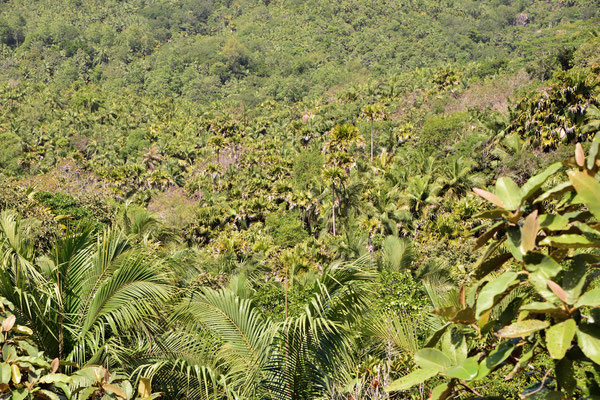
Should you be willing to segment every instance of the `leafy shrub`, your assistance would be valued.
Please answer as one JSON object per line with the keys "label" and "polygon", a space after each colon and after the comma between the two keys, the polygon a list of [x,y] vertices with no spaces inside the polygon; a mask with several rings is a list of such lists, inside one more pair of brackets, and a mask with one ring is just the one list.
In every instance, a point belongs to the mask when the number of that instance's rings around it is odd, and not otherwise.
{"label": "leafy shrub", "polygon": [[446,399],[463,392],[479,395],[476,390],[471,387],[510,363],[512,367],[506,379],[522,376],[525,368],[536,360],[552,360],[553,366],[544,366],[545,372],[538,375],[539,382],[523,391],[522,397],[539,392],[534,398],[548,399],[599,395],[598,387],[582,379],[576,380],[576,371],[591,371],[600,365],[600,288],[597,283],[598,253],[587,249],[600,249],[598,222],[600,215],[600,183],[596,176],[600,167],[600,133],[595,137],[587,159],[580,144],[576,145],[575,158],[566,161],[568,179],[544,191],[544,183],[562,169],[563,164],[557,162],[530,179],[520,188],[508,177],[497,179],[495,194],[476,188],[476,193],[497,207],[479,216],[493,220],[477,240],[476,247],[489,246],[471,272],[473,280],[470,286],[463,285],[459,294],[459,305],[435,309],[435,313],[447,322],[413,358],[420,368],[387,386],[388,391],[406,390],[435,376],[443,376],[445,380],[432,390],[432,399]]}
{"label": "leafy shrub", "polygon": [[282,248],[292,247],[302,242],[308,238],[308,233],[303,229],[303,225],[298,212],[288,212],[284,214],[275,213],[268,216],[264,225],[271,229],[271,234],[276,244]]}

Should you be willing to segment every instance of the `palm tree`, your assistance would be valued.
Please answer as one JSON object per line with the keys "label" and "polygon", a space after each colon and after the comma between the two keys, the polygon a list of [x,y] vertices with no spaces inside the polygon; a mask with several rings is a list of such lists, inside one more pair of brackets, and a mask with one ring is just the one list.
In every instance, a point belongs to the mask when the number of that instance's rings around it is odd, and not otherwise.
{"label": "palm tree", "polygon": [[13,303],[19,316],[28,321],[38,345],[51,357],[65,358],[80,365],[104,362],[108,364],[115,361],[113,357],[129,336],[141,330],[148,331],[162,304],[168,300],[172,292],[165,266],[153,258],[142,248],[132,246],[123,234],[116,230],[109,229],[96,235],[88,226],[68,231],[56,240],[50,253],[46,255],[36,254],[27,238],[24,226],[14,214],[6,211],[0,215],[0,253],[3,265],[0,269],[0,294]]}
{"label": "palm tree", "polygon": [[383,106],[380,104],[371,104],[366,106],[362,109],[362,113],[370,122],[370,158],[371,162],[373,161],[374,147],[373,125],[375,120],[379,121],[385,118],[385,112]]}
{"label": "palm tree", "polygon": [[163,156],[160,153],[157,147],[151,147],[143,156],[142,162],[145,167],[151,171],[155,170],[156,165],[160,164],[163,160]]}
{"label": "palm tree", "polygon": [[325,145],[324,151],[327,153],[327,159],[324,167],[323,174],[324,180],[329,181],[331,186],[332,200],[332,223],[333,227],[332,232],[335,237],[336,234],[335,210],[336,192],[336,188],[341,188],[343,184],[347,179],[352,168],[356,165],[355,160],[350,151],[355,147],[362,146],[364,141],[359,131],[354,125],[348,124],[341,124],[334,127],[329,133],[329,138]]}
{"label": "palm tree", "polygon": [[341,188],[347,177],[341,167],[333,166],[328,168],[323,171],[323,179],[330,182],[331,192],[331,205],[332,209],[331,213],[332,219],[332,233],[334,237],[336,234],[336,218],[335,220],[336,212],[336,188]]}

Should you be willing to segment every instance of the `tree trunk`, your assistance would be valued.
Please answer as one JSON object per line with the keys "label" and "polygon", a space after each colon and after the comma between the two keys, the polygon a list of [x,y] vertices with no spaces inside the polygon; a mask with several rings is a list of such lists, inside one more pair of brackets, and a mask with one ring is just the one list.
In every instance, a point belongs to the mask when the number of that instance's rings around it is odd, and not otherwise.
{"label": "tree trunk", "polygon": [[332,185],[332,220],[333,230],[332,228],[333,236],[337,235],[336,234],[336,230],[335,211],[335,188],[333,182]]}
{"label": "tree trunk", "polygon": [[370,134],[371,141],[370,152],[370,157],[372,163],[373,161],[374,147],[373,128],[373,119],[371,119]]}

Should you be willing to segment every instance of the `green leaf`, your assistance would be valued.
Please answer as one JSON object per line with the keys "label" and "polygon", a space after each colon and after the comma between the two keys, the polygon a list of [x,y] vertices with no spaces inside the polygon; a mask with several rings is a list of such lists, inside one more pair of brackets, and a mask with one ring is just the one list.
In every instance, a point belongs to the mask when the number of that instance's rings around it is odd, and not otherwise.
{"label": "green leaf", "polygon": [[452,329],[451,331],[447,331],[442,338],[441,345],[441,349],[443,353],[447,355],[450,359],[452,365],[457,365],[463,362],[467,358],[468,350],[467,343],[465,338],[463,334],[456,329]]}
{"label": "green leaf", "polygon": [[566,193],[572,189],[572,185],[571,182],[565,182],[560,184],[553,188],[546,191],[533,201],[534,205],[535,204],[548,200],[548,199],[560,196]]}
{"label": "green leaf", "polygon": [[600,182],[584,172],[576,171],[572,170],[567,173],[571,182],[575,188],[578,194],[582,197],[584,202],[588,208],[594,215],[598,219],[600,219]]}
{"label": "green leaf", "polygon": [[520,310],[523,311],[527,311],[534,314],[546,314],[563,315],[567,315],[564,309],[551,302],[533,302],[522,306]]}
{"label": "green leaf", "polygon": [[578,328],[576,333],[578,341],[579,346],[584,354],[590,359],[596,363],[596,364],[600,364],[600,328],[589,324],[580,324]]}
{"label": "green leaf", "polygon": [[513,180],[508,177],[502,177],[497,180],[496,185],[495,193],[505,206],[506,209],[512,211],[516,210],[521,204],[521,192],[519,187]]}
{"label": "green leaf", "polygon": [[22,376],[19,366],[18,366],[15,364],[11,364],[12,380],[14,384],[18,384],[21,382]]}
{"label": "green leaf", "polygon": [[558,162],[553,164],[548,167],[542,172],[532,177],[524,184],[520,190],[522,199],[525,200],[529,199],[529,197],[535,194],[543,185],[547,180],[549,178],[562,168],[562,163]]}
{"label": "green leaf", "polygon": [[508,338],[516,338],[529,336],[531,334],[544,329],[549,326],[549,322],[545,321],[535,320],[524,320],[512,324],[498,331],[497,335],[501,337]]}
{"label": "green leaf", "polygon": [[40,389],[40,390],[36,392],[36,398],[42,397],[45,400],[61,400],[61,398],[55,393],[45,389]]}
{"label": "green leaf", "polygon": [[25,389],[18,389],[20,390],[15,390],[11,392],[11,400],[22,400],[28,397],[29,393],[29,390]]}
{"label": "green leaf", "polygon": [[555,364],[556,372],[556,377],[560,387],[570,395],[573,393],[576,388],[577,384],[575,377],[575,372],[573,368],[573,363],[570,359],[565,357],[560,360]]}
{"label": "green leaf", "polygon": [[392,392],[405,390],[409,389],[414,386],[420,384],[436,375],[439,372],[431,369],[418,369],[405,376],[394,381],[389,385],[385,389],[386,392]]}
{"label": "green leaf", "polygon": [[10,364],[6,363],[0,363],[0,383],[8,384],[10,381],[12,374]]}
{"label": "green leaf", "polygon": [[93,396],[96,391],[99,388],[93,387],[88,387],[86,388],[85,388],[79,392],[78,400],[86,400]]}
{"label": "green leaf", "polygon": [[591,171],[594,167],[600,150],[600,133],[597,133],[592,142],[589,153],[587,161],[587,169]]}
{"label": "green leaf", "polygon": [[477,379],[481,379],[488,375],[493,369],[505,361],[512,353],[514,349],[514,344],[510,341],[506,341],[499,344],[493,352],[479,364]]}
{"label": "green leaf", "polygon": [[563,279],[562,286],[567,295],[567,304],[573,305],[581,295],[581,291],[585,282],[587,266],[583,256],[579,255],[574,258],[571,266],[565,273]]}
{"label": "green leaf", "polygon": [[39,381],[41,383],[54,383],[59,382],[67,384],[71,383],[71,378],[68,376],[63,374],[57,373],[51,373],[42,377]]}
{"label": "green leaf", "polygon": [[467,381],[471,380],[477,376],[479,366],[476,359],[473,357],[465,359],[459,366],[452,367],[444,371],[447,376]]}
{"label": "green leaf", "polygon": [[424,347],[428,348],[429,347],[433,347],[437,344],[444,333],[448,328],[452,324],[448,323],[444,325],[430,336],[427,340],[424,346]]}
{"label": "green leaf", "polygon": [[565,229],[569,222],[569,220],[561,215],[547,214],[543,214],[539,216],[539,222],[540,228],[545,229],[552,231],[559,231]]}
{"label": "green leaf", "polygon": [[482,289],[477,300],[476,314],[476,318],[478,318],[485,312],[493,307],[496,303],[505,293],[517,280],[518,274],[512,271],[507,271],[492,281],[487,283]]}
{"label": "green leaf", "polygon": [[521,249],[521,243],[522,241],[521,236],[521,232],[520,227],[512,226],[507,229],[507,240],[506,244],[509,250],[514,257],[519,261],[523,261],[524,254]]}
{"label": "green leaf", "polygon": [[439,350],[434,348],[424,348],[417,352],[414,357],[414,362],[420,367],[424,369],[428,369],[435,370],[439,372],[447,368],[451,365],[451,361],[449,357]]}
{"label": "green leaf", "polygon": [[543,246],[550,246],[560,248],[571,248],[594,247],[600,247],[600,240],[594,240],[594,239],[584,235],[574,234],[562,234],[564,235],[547,237],[538,243]]}
{"label": "green leaf", "polygon": [[475,279],[482,279],[490,273],[496,270],[501,267],[504,263],[514,256],[510,253],[504,253],[492,258],[485,261],[478,266],[475,271]]}
{"label": "green leaf", "polygon": [[585,293],[575,302],[575,308],[586,307],[600,307],[600,288],[596,288]]}
{"label": "green leaf", "polygon": [[453,387],[449,382],[444,383],[440,384],[433,389],[429,398],[429,400],[444,400],[449,398],[452,393]]}
{"label": "green leaf", "polygon": [[548,350],[552,358],[557,359],[561,359],[565,356],[566,352],[570,346],[575,334],[577,326],[576,322],[572,319],[570,319],[552,326],[546,331],[546,341]]}
{"label": "green leaf", "polygon": [[538,273],[546,280],[554,277],[561,272],[562,268],[555,260],[548,256],[540,253],[530,253],[525,256],[523,260],[525,264],[527,270],[532,273]]}

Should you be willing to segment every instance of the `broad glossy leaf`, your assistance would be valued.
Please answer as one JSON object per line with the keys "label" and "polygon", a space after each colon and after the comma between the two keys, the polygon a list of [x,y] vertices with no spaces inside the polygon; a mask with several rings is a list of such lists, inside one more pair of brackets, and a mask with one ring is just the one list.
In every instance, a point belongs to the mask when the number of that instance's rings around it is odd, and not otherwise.
{"label": "broad glossy leaf", "polygon": [[428,338],[424,347],[428,348],[429,347],[434,347],[439,341],[442,336],[445,332],[450,326],[452,324],[448,323],[447,323],[444,325],[439,329],[435,332]]}
{"label": "broad glossy leaf", "polygon": [[11,392],[11,396],[10,399],[13,400],[22,400],[27,398],[29,394],[29,390],[27,389],[18,389],[20,390],[15,390]]}
{"label": "broad glossy leaf", "polygon": [[40,397],[45,400],[61,400],[61,398],[55,393],[51,391],[45,389],[41,389],[36,392],[36,397]]}
{"label": "broad glossy leaf", "polygon": [[10,315],[3,321],[1,327],[3,332],[7,332],[11,330],[13,327],[16,321],[16,319],[15,315]]}
{"label": "broad glossy leaf", "polygon": [[555,187],[546,191],[533,201],[534,205],[535,204],[554,198],[558,197],[562,195],[572,189],[572,185],[570,181],[558,185]]}
{"label": "broad glossy leaf", "polygon": [[492,193],[482,189],[477,188],[473,188],[473,191],[478,195],[488,201],[501,208],[506,208],[505,205],[499,197]]}
{"label": "broad glossy leaf", "polygon": [[123,390],[119,387],[115,385],[111,384],[104,384],[102,387],[107,391],[112,393],[116,395],[118,397],[122,399],[126,400],[126,395]]}
{"label": "broad glossy leaf", "polygon": [[505,253],[489,259],[485,261],[478,266],[475,271],[475,279],[482,279],[490,273],[500,268],[507,261],[514,256],[510,253]]}
{"label": "broad glossy leaf", "polygon": [[489,282],[482,288],[477,301],[476,314],[476,318],[478,318],[486,311],[490,309],[495,305],[499,298],[501,298],[509,288],[517,282],[518,274],[512,271],[507,271],[494,280]]}
{"label": "broad glossy leaf", "polygon": [[14,327],[14,331],[19,334],[22,335],[30,336],[33,335],[33,331],[31,328],[24,326],[20,325],[16,325],[18,326]]}
{"label": "broad glossy leaf", "polygon": [[57,358],[55,358],[51,363],[50,367],[51,373],[55,373],[58,369],[60,365],[60,360]]}
{"label": "broad glossy leaf", "polygon": [[556,372],[556,378],[561,388],[565,391],[570,395],[574,392],[577,384],[575,377],[575,372],[573,368],[573,363],[570,359],[565,357],[560,360],[555,364]]}
{"label": "broad glossy leaf", "polygon": [[570,248],[593,247],[600,247],[600,240],[593,240],[589,238],[584,235],[574,234],[562,234],[564,235],[547,237],[538,244],[545,246],[549,246],[561,248]]}
{"label": "broad glossy leaf", "polygon": [[532,302],[521,307],[521,311],[527,311],[534,314],[550,314],[562,316],[567,316],[566,311],[562,308],[551,302]]}
{"label": "broad glossy leaf", "polygon": [[567,295],[567,299],[566,303],[571,305],[574,304],[581,295],[581,291],[585,282],[586,278],[587,265],[584,259],[581,255],[575,257],[571,266],[565,273],[563,279],[562,286]]}
{"label": "broad glossy leaf", "polygon": [[577,336],[578,344],[584,354],[593,361],[597,364],[600,364],[600,328],[589,324],[579,324],[576,334]]}
{"label": "broad glossy leaf", "polygon": [[0,383],[8,384],[10,381],[12,374],[10,364],[6,363],[0,363]]}
{"label": "broad glossy leaf", "polygon": [[451,361],[449,357],[441,351],[437,349],[433,348],[424,348],[417,352],[414,357],[414,362],[420,367],[424,369],[430,369],[438,371],[438,372],[446,369],[451,365]]}
{"label": "broad glossy leaf", "polygon": [[510,341],[504,341],[498,345],[494,351],[479,364],[478,370],[477,379],[481,379],[486,376],[496,367],[502,363],[511,355],[514,350],[514,344]]}
{"label": "broad glossy leaf", "polygon": [[477,375],[479,366],[476,359],[473,357],[465,359],[460,365],[448,369],[444,371],[447,376],[464,380],[468,381],[474,379]]}
{"label": "broad glossy leaf", "polygon": [[50,373],[40,378],[40,382],[43,383],[54,383],[59,382],[68,384],[72,381],[70,377],[66,375],[57,373]]}
{"label": "broad glossy leaf", "polygon": [[11,364],[12,380],[14,384],[19,384],[21,381],[22,375],[19,367],[15,364]]}
{"label": "broad glossy leaf", "polygon": [[561,215],[547,214],[543,214],[539,216],[539,222],[540,228],[545,229],[552,231],[558,231],[563,230],[568,226],[569,220]]}
{"label": "broad glossy leaf", "polygon": [[98,388],[94,387],[87,387],[80,391],[78,395],[78,400],[86,400],[92,397]]}
{"label": "broad glossy leaf", "polygon": [[561,359],[565,356],[566,352],[570,346],[575,334],[577,326],[575,321],[573,319],[569,319],[558,324],[551,326],[546,332],[546,339],[547,347],[552,358],[557,359]]}
{"label": "broad glossy leaf", "polygon": [[462,309],[456,306],[450,306],[439,308],[434,310],[433,313],[444,318],[453,323],[470,324],[475,322],[475,313],[473,309],[469,307]]}
{"label": "broad glossy leaf", "polygon": [[512,226],[507,229],[507,241],[506,243],[509,250],[514,257],[519,261],[523,261],[524,254],[521,249],[521,243],[522,241],[521,236],[521,232],[520,227]]}
{"label": "broad glossy leaf", "polygon": [[529,272],[534,273],[538,273],[546,279],[552,278],[562,271],[562,267],[555,260],[548,256],[540,253],[530,253],[525,256],[523,260],[526,268]]}
{"label": "broad glossy leaf", "polygon": [[522,186],[521,191],[521,199],[526,200],[541,188],[548,178],[552,176],[562,168],[562,163],[558,162],[551,165],[542,172],[532,177]]}
{"label": "broad glossy leaf", "polygon": [[440,384],[433,389],[429,398],[429,400],[444,400],[449,398],[452,393],[453,387],[449,382],[444,383]]}
{"label": "broad glossy leaf", "polygon": [[575,306],[576,308],[583,307],[600,307],[600,288],[596,288],[585,293],[576,301]]}
{"label": "broad glossy leaf", "polygon": [[588,208],[594,215],[598,219],[600,219],[600,182],[584,172],[576,171],[569,171],[568,175],[571,182],[577,191],[578,195],[582,197],[584,202]]}
{"label": "broad glossy leaf", "polygon": [[450,359],[452,365],[457,365],[463,362],[467,358],[468,350],[466,339],[462,333],[455,329],[453,329],[446,332],[442,338],[441,343],[441,349],[443,353],[447,355]]}
{"label": "broad glossy leaf", "polygon": [[561,303],[560,299],[549,289],[547,284],[548,280],[545,275],[542,271],[535,271],[537,272],[529,273],[528,280],[531,284],[537,293],[541,296],[548,302],[559,304]]}
{"label": "broad glossy leaf", "polygon": [[539,227],[538,212],[536,210],[527,216],[521,229],[521,252],[525,254],[534,249],[538,231]]}
{"label": "broad glossy leaf", "polygon": [[551,280],[547,280],[547,284],[548,286],[552,291],[562,302],[566,303],[567,301],[567,295],[563,288],[555,282]]}
{"label": "broad glossy leaf", "polygon": [[581,145],[582,144],[578,142],[577,144],[576,142],[575,153],[575,159],[576,163],[579,167],[583,167],[585,162],[585,154],[583,149]]}
{"label": "broad glossy leaf", "polygon": [[409,389],[414,386],[420,384],[436,375],[439,372],[431,369],[418,369],[405,376],[394,381],[384,389],[387,392],[392,392],[405,390]]}
{"label": "broad glossy leaf", "polygon": [[[494,235],[496,233],[505,226],[506,222],[504,221],[499,221],[489,226],[487,231],[477,238],[473,251],[481,247],[487,243]],[[473,234],[477,233],[480,229],[475,230],[477,231],[470,233]]]}
{"label": "broad glossy leaf", "polygon": [[495,189],[495,193],[505,206],[506,209],[512,211],[516,210],[521,204],[521,192],[519,187],[513,180],[508,177],[502,177],[497,180]]}
{"label": "broad glossy leaf", "polygon": [[525,337],[530,335],[538,331],[545,329],[550,325],[548,321],[532,320],[523,320],[512,324],[500,330],[497,334],[498,336],[506,338],[514,338]]}

